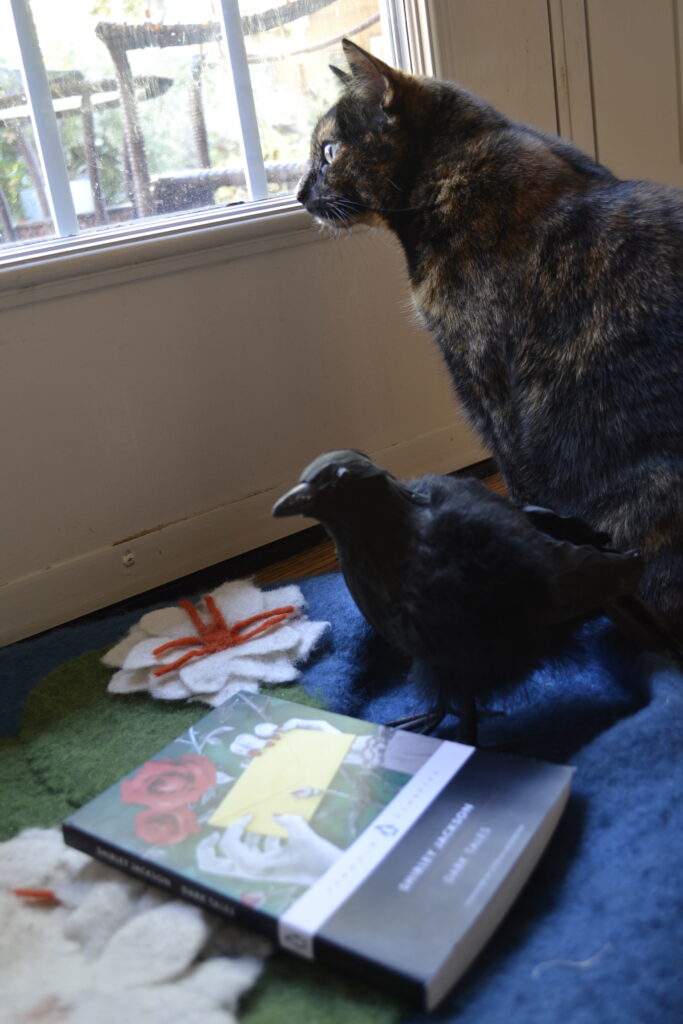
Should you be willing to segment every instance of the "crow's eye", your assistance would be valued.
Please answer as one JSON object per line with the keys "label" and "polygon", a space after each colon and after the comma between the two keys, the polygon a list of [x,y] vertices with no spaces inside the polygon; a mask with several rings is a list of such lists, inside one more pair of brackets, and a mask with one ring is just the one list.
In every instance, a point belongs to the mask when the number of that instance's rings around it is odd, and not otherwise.
{"label": "crow's eye", "polygon": [[338,148],[336,143],[328,142],[323,146],[323,159],[326,164],[331,164],[336,154]]}

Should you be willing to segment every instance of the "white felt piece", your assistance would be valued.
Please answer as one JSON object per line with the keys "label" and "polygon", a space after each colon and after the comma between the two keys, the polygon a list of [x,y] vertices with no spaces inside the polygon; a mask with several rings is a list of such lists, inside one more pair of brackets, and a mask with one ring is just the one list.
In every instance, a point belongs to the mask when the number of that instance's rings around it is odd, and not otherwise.
{"label": "white felt piece", "polygon": [[54,829],[42,829],[32,828],[23,831],[11,839],[0,844],[0,888],[52,888],[56,885],[70,880],[75,874],[89,859],[85,854],[66,846],[63,842],[60,832]]}
{"label": "white felt piece", "polygon": [[262,968],[262,961],[253,957],[234,959],[223,957],[212,959],[199,964],[179,984],[185,989],[199,992],[210,998],[217,1004],[229,1010],[234,1010],[241,995],[253,985],[260,975]]}
{"label": "white felt piece", "polygon": [[58,1024],[235,1024],[235,1018],[231,1012],[219,1006],[209,997],[190,989],[182,988],[178,985],[168,985],[118,989],[112,984],[107,990],[95,990],[85,987],[79,990],[72,986],[60,985],[58,979],[48,991],[37,992],[29,987],[27,991],[11,992],[3,1001],[2,1024],[26,1024],[30,1021]]}
{"label": "white felt piece", "polygon": [[259,692],[259,687],[257,683],[237,679],[230,682],[220,691],[216,694],[202,696],[202,701],[212,707],[217,707],[240,691],[255,693]]}
{"label": "white felt piece", "polygon": [[268,684],[290,682],[299,677],[299,673],[292,663],[290,659],[276,653],[258,659],[254,658],[236,658],[232,663],[232,669],[235,675],[260,681]]}
{"label": "white felt piece", "polygon": [[167,638],[162,637],[148,638],[137,644],[129,651],[123,660],[121,667],[128,670],[157,666],[174,661],[179,655],[185,653],[185,649],[168,651],[160,656],[155,656],[154,651],[165,643]]}
{"label": "white felt piece", "polygon": [[263,592],[249,580],[238,580],[225,583],[212,592],[212,596],[228,625],[263,612],[265,607]]}
{"label": "white felt piece", "polygon": [[125,694],[137,692],[147,689],[149,682],[149,669],[142,669],[130,670],[120,669],[112,675],[107,687],[108,692],[116,694]]}
{"label": "white felt piece", "polygon": [[320,621],[312,621],[307,619],[300,622],[298,626],[299,638],[299,643],[295,655],[295,661],[300,661],[308,657],[311,651],[325,632],[330,626],[330,622]]}
{"label": "white felt piece", "polygon": [[0,914],[3,924],[0,946],[0,1016],[4,1024],[26,1024],[30,1021],[70,1021],[67,1015],[55,1015],[55,1011],[65,1004],[59,989],[74,989],[85,985],[83,959],[76,944],[64,937],[61,928],[64,911],[44,908],[42,914],[35,908],[21,905],[16,899],[14,913],[4,906],[5,893],[0,896]]}
{"label": "white felt piece", "polygon": [[300,588],[296,585],[290,584],[278,588],[274,590],[265,591],[263,595],[264,599],[264,606],[265,610],[269,610],[279,607],[291,605],[298,609],[303,608],[306,604],[304,596]]}
{"label": "white felt piece", "polygon": [[178,605],[165,608],[154,610],[144,615],[139,622],[139,628],[144,631],[147,636],[173,639],[196,634],[196,629],[187,612]]}
{"label": "white felt piece", "polygon": [[149,690],[150,694],[154,699],[165,700],[176,700],[187,699],[193,696],[189,690],[180,679],[176,670],[163,676],[159,677],[151,677],[149,685]]}
{"label": "white felt piece", "polygon": [[31,829],[0,845],[0,865],[5,865],[5,884],[17,881],[14,868],[20,856],[31,873],[31,883],[22,876],[17,880],[28,887],[54,887],[64,905],[36,906],[20,899],[0,883],[0,1014],[3,1024],[25,1024],[30,1020],[75,1024],[236,1024],[232,1011],[242,993],[256,981],[261,965],[254,956],[215,960],[216,941],[227,927],[193,906],[169,899],[166,895],[66,847],[58,830]]}
{"label": "white felt piece", "polygon": [[232,669],[232,663],[234,656],[234,648],[189,661],[178,670],[180,678],[190,691],[197,694],[217,692],[235,673]]}
{"label": "white felt piece", "polygon": [[[232,1013],[217,1006],[211,1000],[192,990],[186,990],[177,985],[163,985],[104,992],[98,991],[81,993],[73,1002],[67,1020],[69,1024],[235,1024],[235,1018]],[[61,1024],[62,1018],[52,1018]]]}
{"label": "white felt piece", "polygon": [[280,651],[289,651],[297,647],[299,639],[296,619],[293,623],[289,622],[278,627],[269,630],[240,645],[238,652],[240,657],[253,657]]}
{"label": "white felt piece", "polygon": [[191,905],[173,900],[151,910],[137,915],[130,919],[111,937],[93,967],[95,981],[100,984],[107,978],[125,978],[128,985],[154,984],[174,979],[184,971],[195,958],[208,938],[210,929],[201,910]]}
{"label": "white felt piece", "polygon": [[31,906],[8,890],[0,889],[0,918],[2,925],[0,932],[0,991],[3,995],[9,984],[30,985],[34,979],[32,964],[47,951],[57,957],[73,955],[77,948],[77,944],[63,935],[63,926],[67,913],[59,908],[43,908],[42,919],[36,908]]}
{"label": "white felt piece", "polygon": [[86,895],[69,917],[64,928],[64,934],[78,942],[88,960],[98,955],[111,937],[135,912],[133,893],[133,887],[128,885],[126,881],[116,878],[106,881],[102,881],[89,886]]}
{"label": "white felt piece", "polygon": [[104,664],[111,667],[120,667],[123,663],[129,652],[140,642],[147,639],[147,634],[138,626],[134,626],[129,632],[121,641],[103,655],[101,659]]}

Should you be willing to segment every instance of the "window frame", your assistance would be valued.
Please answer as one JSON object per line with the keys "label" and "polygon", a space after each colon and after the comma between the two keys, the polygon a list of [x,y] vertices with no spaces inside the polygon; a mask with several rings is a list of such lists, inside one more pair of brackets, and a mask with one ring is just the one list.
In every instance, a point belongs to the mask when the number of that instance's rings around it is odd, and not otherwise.
{"label": "window frame", "polygon": [[[0,254],[0,309],[141,277],[155,276],[167,270],[206,264],[315,240],[319,237],[310,219],[292,194],[248,202],[238,207],[219,207],[128,222],[124,225],[84,234],[56,237],[8,248]],[[431,74],[433,63],[429,29],[431,0],[379,0],[380,10],[391,27],[392,45],[401,64],[417,73]]]}

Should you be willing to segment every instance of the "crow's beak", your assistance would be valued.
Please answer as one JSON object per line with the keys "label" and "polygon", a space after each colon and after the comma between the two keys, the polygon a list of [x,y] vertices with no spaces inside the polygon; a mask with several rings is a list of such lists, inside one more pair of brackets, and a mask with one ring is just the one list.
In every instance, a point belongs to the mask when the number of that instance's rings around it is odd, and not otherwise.
{"label": "crow's beak", "polygon": [[300,483],[285,494],[276,502],[272,509],[272,515],[275,517],[282,517],[300,514],[306,516],[311,516],[310,508],[314,494],[313,488],[307,483]]}

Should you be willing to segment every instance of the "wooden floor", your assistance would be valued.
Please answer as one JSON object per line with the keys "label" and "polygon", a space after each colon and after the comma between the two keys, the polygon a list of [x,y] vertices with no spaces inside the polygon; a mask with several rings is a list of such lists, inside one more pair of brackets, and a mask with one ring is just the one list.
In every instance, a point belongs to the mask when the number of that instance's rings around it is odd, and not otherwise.
{"label": "wooden floor", "polygon": [[[254,574],[256,582],[263,584],[272,583],[312,576],[336,570],[338,566],[335,549],[331,541],[325,541],[292,557],[263,568]],[[502,495],[506,493],[502,478],[497,474],[485,478],[482,482],[496,492]]]}

